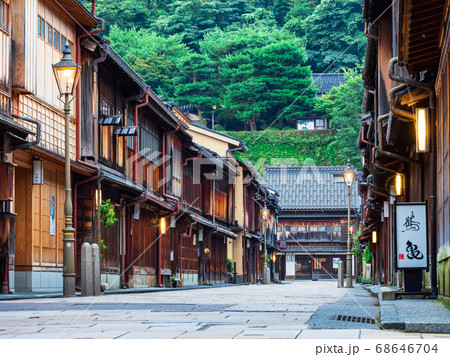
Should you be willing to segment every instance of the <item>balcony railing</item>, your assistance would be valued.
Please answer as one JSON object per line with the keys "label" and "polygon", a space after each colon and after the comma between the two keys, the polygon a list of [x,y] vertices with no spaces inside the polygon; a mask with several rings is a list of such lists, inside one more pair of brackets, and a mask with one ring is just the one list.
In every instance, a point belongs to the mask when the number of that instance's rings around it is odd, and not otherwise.
{"label": "balcony railing", "polygon": [[286,232],[285,237],[286,241],[311,242],[322,242],[337,241],[341,241],[341,232]]}

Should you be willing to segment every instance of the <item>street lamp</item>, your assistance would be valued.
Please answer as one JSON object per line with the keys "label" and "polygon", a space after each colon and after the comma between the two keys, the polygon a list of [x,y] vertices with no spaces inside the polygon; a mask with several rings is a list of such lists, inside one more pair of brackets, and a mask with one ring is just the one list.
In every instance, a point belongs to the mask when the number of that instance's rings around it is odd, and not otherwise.
{"label": "street lamp", "polygon": [[263,284],[269,284],[270,280],[269,274],[270,274],[269,268],[267,266],[267,245],[266,247],[267,241],[267,221],[269,214],[269,210],[265,205],[261,211],[262,218],[264,221],[264,239],[263,270]]}
{"label": "street lamp", "polygon": [[351,191],[354,181],[355,181],[356,171],[350,163],[349,159],[347,165],[343,173],[344,181],[347,187],[348,193],[348,225],[347,236],[348,234],[347,243],[347,257],[346,262],[347,260],[346,271],[346,282],[347,288],[353,288],[352,281],[352,260],[351,245],[352,247],[350,228],[351,227],[350,220],[350,213],[351,195]]}
{"label": "street lamp", "polygon": [[65,123],[65,202],[64,206],[65,222],[65,226],[63,230],[63,296],[75,296],[74,245],[75,241],[74,236],[75,231],[72,224],[73,214],[73,209],[71,197],[70,159],[70,104],[74,97],[73,93],[78,81],[81,69],[72,59],[69,43],[66,41],[61,61],[52,66],[60,94],[59,99],[64,103]]}

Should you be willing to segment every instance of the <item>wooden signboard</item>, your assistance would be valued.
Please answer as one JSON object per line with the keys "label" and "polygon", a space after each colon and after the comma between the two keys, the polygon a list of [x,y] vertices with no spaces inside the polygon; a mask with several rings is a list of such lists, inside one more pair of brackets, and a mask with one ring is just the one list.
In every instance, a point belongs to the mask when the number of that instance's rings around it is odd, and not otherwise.
{"label": "wooden signboard", "polygon": [[427,235],[427,206],[424,201],[423,203],[400,203],[396,204],[395,209],[396,235],[396,260],[398,269],[425,269],[428,265],[427,256],[428,258]]}

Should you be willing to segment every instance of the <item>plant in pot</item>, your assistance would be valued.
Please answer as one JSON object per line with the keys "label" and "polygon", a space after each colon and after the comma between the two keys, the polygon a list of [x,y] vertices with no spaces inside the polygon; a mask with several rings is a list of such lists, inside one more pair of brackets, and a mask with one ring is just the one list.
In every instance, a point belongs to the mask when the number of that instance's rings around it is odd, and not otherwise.
{"label": "plant in pot", "polygon": [[180,284],[181,284],[181,282],[179,278],[177,276],[173,275],[172,275],[170,279],[171,283],[172,283],[172,287],[175,288]]}

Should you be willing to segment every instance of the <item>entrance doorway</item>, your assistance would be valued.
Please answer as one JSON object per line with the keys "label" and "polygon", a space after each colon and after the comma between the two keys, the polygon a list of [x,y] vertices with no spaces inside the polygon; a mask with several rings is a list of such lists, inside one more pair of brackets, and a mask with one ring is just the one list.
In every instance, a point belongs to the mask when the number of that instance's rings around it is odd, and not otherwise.
{"label": "entrance doorway", "polygon": [[312,279],[312,258],[308,256],[301,256],[297,255],[295,258],[295,267],[296,271],[295,276],[296,279]]}

